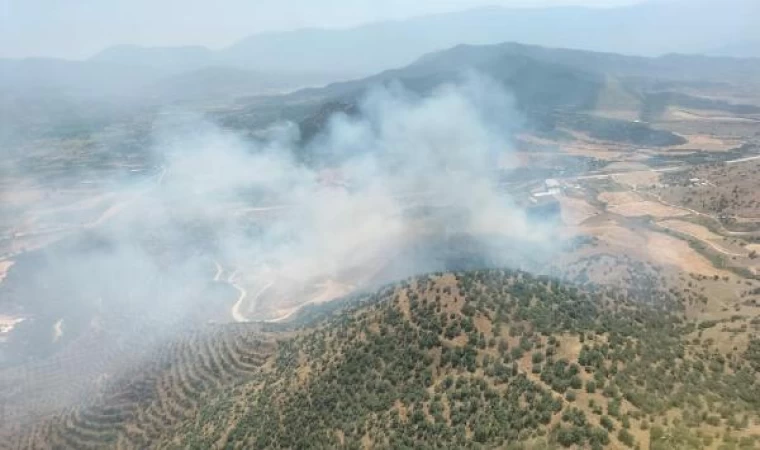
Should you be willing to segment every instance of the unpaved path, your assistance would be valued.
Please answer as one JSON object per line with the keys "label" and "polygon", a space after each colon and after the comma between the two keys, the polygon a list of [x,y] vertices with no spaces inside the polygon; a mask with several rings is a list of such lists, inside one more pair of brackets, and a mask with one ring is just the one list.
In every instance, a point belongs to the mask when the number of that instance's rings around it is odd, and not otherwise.
{"label": "unpaved path", "polygon": [[231,311],[232,317],[235,322],[247,322],[248,320],[245,316],[241,314],[240,309],[244,300],[247,295],[247,291],[239,285],[232,283],[229,284],[239,292],[239,296]]}
{"label": "unpaved path", "polygon": [[233,319],[237,322],[247,322],[247,319],[240,313],[240,309],[244,300],[247,295],[247,291],[243,288],[235,283],[234,279],[237,274],[238,270],[236,268],[230,275],[227,280],[228,285],[229,284],[239,292],[239,296],[237,301],[233,306],[231,312]]}
{"label": "unpaved path", "polygon": [[647,200],[636,193],[631,191],[625,191],[623,192],[603,192],[598,196],[598,200],[605,203],[608,211],[625,216],[629,217],[652,216],[658,218],[683,216],[689,214],[683,209],[678,207],[674,207],[653,201]]}
{"label": "unpaved path", "polygon": [[0,261],[0,284],[5,279],[10,269],[14,264],[14,261],[8,260],[4,260],[6,261]]}
{"label": "unpaved path", "polygon": [[219,261],[214,260],[214,263],[216,267],[216,272],[213,281],[218,282],[220,279],[223,272],[223,268],[222,267],[218,262]]}
{"label": "unpaved path", "polygon": [[656,262],[663,265],[670,265],[678,267],[687,272],[691,272],[709,276],[717,275],[721,276],[730,274],[728,272],[717,268],[706,258],[690,247],[684,240],[658,232],[649,232],[647,235],[647,242],[646,249],[650,257]]}
{"label": "unpaved path", "polygon": [[692,214],[715,219],[714,216],[688,207],[673,204],[662,199],[661,195],[657,194],[650,194],[660,203],[666,206],[672,207],[673,208],[677,208],[682,210],[687,211]]}
{"label": "unpaved path", "polygon": [[64,319],[60,319],[54,324],[53,331],[53,343],[57,342],[62,336],[63,334],[63,325]]}
{"label": "unpaved path", "polygon": [[[250,320],[244,316],[240,311],[241,306],[247,295],[247,291],[238,285],[233,283],[229,283],[241,293],[238,300],[235,304],[232,309],[232,313],[233,319],[237,322],[247,322]],[[265,284],[254,296],[252,301],[256,301],[259,297],[271,287],[274,283],[270,281]]]}
{"label": "unpaved path", "polygon": [[736,253],[728,250],[711,241],[711,239],[720,239],[721,236],[714,234],[704,227],[688,222],[673,220],[671,221],[666,221],[660,222],[657,224],[663,228],[682,234],[683,234],[698,240],[709,246],[716,251],[724,255],[739,257],[746,257],[748,253]]}
{"label": "unpaved path", "polygon": [[[240,271],[236,269],[230,273],[230,274],[225,281],[231,286],[238,291],[239,295],[237,300],[231,310],[231,314],[234,321],[240,323],[249,322],[249,320],[241,311],[242,306],[248,295],[247,290],[240,285],[236,283],[235,279],[239,272]],[[222,274],[224,273],[224,269],[218,261],[214,260],[216,271],[213,280],[216,282],[222,280]],[[255,301],[274,284],[272,281],[268,281],[255,295],[251,301]]]}
{"label": "unpaved path", "polygon": [[356,288],[352,285],[338,283],[332,280],[328,280],[319,287],[325,288],[322,292],[308,301],[301,304],[289,310],[283,315],[274,319],[267,320],[268,323],[278,323],[286,320],[306,306],[313,304],[319,304],[331,301],[343,296],[353,291]]}
{"label": "unpaved path", "polygon": [[[559,179],[563,181],[572,181],[589,180],[609,178],[628,174],[632,171],[620,171],[617,172],[581,175],[573,177],[561,178]],[[651,169],[651,172],[660,173],[674,172],[686,170],[695,166],[697,164],[692,165],[687,165],[671,166]],[[754,155],[733,160],[725,161],[725,164],[729,165],[752,161],[760,159],[760,155]]]}
{"label": "unpaved path", "polygon": [[[249,322],[249,320],[241,311],[242,305],[247,296],[247,291],[241,286],[235,282],[235,278],[238,273],[237,269],[231,273],[227,280],[228,283],[240,293],[238,299],[231,309],[231,314],[235,322],[243,323],[244,322]],[[263,288],[258,291],[253,298],[254,302],[267,290],[274,284],[271,280],[265,284]]]}
{"label": "unpaved path", "polygon": [[[674,208],[679,208],[692,214],[708,218],[712,220],[721,228],[720,232],[722,234],[734,236],[749,236],[757,234],[756,232],[748,231],[732,231],[725,228],[725,227],[717,217],[713,215],[680,205],[676,205],[668,202],[662,198],[659,194],[650,194],[649,195],[657,199],[657,201],[667,206]],[[735,216],[728,216],[734,219],[742,219],[750,221],[755,221],[760,220],[760,218],[751,218]]]}

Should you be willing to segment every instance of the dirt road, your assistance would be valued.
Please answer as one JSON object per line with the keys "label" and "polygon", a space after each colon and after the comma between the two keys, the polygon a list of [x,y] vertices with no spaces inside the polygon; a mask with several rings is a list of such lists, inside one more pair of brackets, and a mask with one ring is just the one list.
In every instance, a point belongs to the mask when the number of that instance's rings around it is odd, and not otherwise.
{"label": "dirt road", "polygon": [[[246,290],[240,286],[236,284],[231,282],[230,284],[239,291],[240,295],[237,302],[235,304],[232,309],[232,313],[233,319],[237,322],[247,322],[250,320],[242,314],[240,310],[241,306],[247,295]],[[265,284],[254,296],[252,300],[254,302],[265,292],[272,287],[274,283],[270,281]]]}
{"label": "dirt road", "polygon": [[[239,272],[236,268],[229,276],[226,281],[228,284],[238,291],[239,295],[237,300],[231,310],[231,314],[234,321],[240,323],[249,322],[249,320],[241,311],[242,306],[248,295],[247,290],[235,282],[235,278]],[[256,293],[252,300],[254,302],[267,290],[275,283],[270,281],[265,284],[263,288]],[[214,281],[220,281],[223,270],[222,266],[216,261],[214,261],[217,269],[214,279]]]}
{"label": "dirt road", "polygon": [[63,325],[64,319],[60,319],[54,324],[53,331],[53,343],[57,342],[62,336],[63,334]]}
{"label": "dirt road", "polygon": [[[587,180],[600,179],[628,174],[631,171],[623,171],[617,172],[599,174],[584,175],[573,177],[563,178],[560,180],[567,181]],[[696,165],[687,165],[671,166],[653,169],[650,169],[651,172],[660,173],[674,172],[686,170]],[[752,161],[760,159],[760,155],[756,155],[754,156],[744,157],[724,162],[728,165]],[[641,169],[636,171],[641,172]]]}
{"label": "dirt road", "polygon": [[0,284],[4,280],[8,273],[10,269],[14,264],[14,261],[6,260],[2,260],[4,261],[0,261]]}
{"label": "dirt road", "polygon": [[215,259],[214,263],[216,267],[216,272],[214,276],[213,281],[218,282],[220,279],[223,272],[223,269],[221,265]]}
{"label": "dirt road", "polygon": [[328,280],[320,286],[324,289],[321,293],[310,300],[299,305],[289,310],[288,312],[277,318],[268,320],[265,322],[272,323],[276,323],[283,322],[308,305],[312,305],[319,304],[331,301],[350,293],[355,287],[355,286],[338,283],[332,280]]}
{"label": "dirt road", "polygon": [[665,229],[670,230],[676,233],[685,235],[697,240],[709,246],[714,250],[724,255],[734,257],[745,257],[749,254],[743,254],[731,252],[706,239],[696,234],[686,230],[681,227],[676,227],[670,226],[665,223],[658,223],[659,226]]}

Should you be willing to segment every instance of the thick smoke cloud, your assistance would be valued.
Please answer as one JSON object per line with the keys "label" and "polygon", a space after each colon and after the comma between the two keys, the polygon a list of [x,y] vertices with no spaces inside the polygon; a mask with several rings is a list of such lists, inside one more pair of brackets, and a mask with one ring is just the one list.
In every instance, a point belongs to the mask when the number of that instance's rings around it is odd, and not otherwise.
{"label": "thick smoke cloud", "polygon": [[[178,207],[205,221],[219,204],[227,204],[217,212],[225,216],[234,213],[233,203],[254,217],[275,213],[256,236],[240,235],[240,230],[225,230],[216,234],[219,254],[230,265],[279,275],[296,284],[337,276],[349,269],[369,271],[417,238],[436,232],[496,235],[538,244],[545,240],[542,230],[527,222],[524,214],[498,186],[499,165],[511,156],[510,135],[519,127],[519,117],[514,111],[511,97],[492,81],[470,73],[461,83],[442,86],[426,97],[415,96],[399,85],[373,89],[361,102],[357,116],[333,115],[326,130],[305,149],[298,148],[296,127],[281,124],[269,132],[269,140],[256,144],[243,142],[232,134],[205,124],[198,136],[159,149],[170,148],[167,181],[159,194],[175,211]],[[298,152],[316,155],[316,168],[299,164]],[[416,208],[428,207],[423,220],[409,212]]]}
{"label": "thick smoke cloud", "polygon": [[[530,221],[501,185],[499,166],[512,158],[511,136],[522,126],[510,95],[493,81],[471,73],[457,83],[440,86],[422,97],[397,85],[373,88],[360,102],[357,115],[335,114],[319,136],[303,147],[295,124],[276,124],[251,141],[195,115],[173,111],[154,124],[153,150],[163,165],[150,180],[121,188],[119,209],[61,250],[43,252],[48,272],[40,276],[55,294],[28,286],[18,296],[60,296],[62,302],[102,314],[129,313],[140,318],[132,328],[142,330],[143,322],[159,323],[169,333],[173,325],[189,323],[187,317],[213,321],[283,319],[305,302],[325,300],[400,277],[446,268],[438,261],[441,248],[451,236],[468,236],[494,265],[515,264],[515,248],[496,245],[506,241],[529,249],[533,257],[549,255],[548,226]],[[59,321],[58,313],[50,312],[49,322]]]}
{"label": "thick smoke cloud", "polygon": [[[205,322],[288,320],[305,304],[319,303],[415,274],[447,269],[447,258],[476,255],[496,266],[522,265],[526,254],[538,261],[550,258],[550,225],[529,220],[501,184],[499,167],[512,157],[511,135],[522,126],[509,95],[492,81],[471,73],[458,83],[442,86],[421,97],[397,86],[375,88],[360,103],[357,115],[334,114],[321,134],[304,147],[295,124],[276,124],[251,141],[193,114],[170,112],[154,124],[152,160],[163,161],[152,176],[139,182],[109,181],[118,199],[106,212],[68,221],[82,224],[66,239],[39,251],[14,256],[15,263],[0,289],[13,310],[0,312],[25,318],[13,331],[5,347],[0,347],[0,367],[36,359],[36,367],[6,379],[16,387],[0,397],[16,417],[25,417],[26,411],[74,405],[93,393],[91,387],[105,372],[116,373],[131,366],[157,345]],[[67,373],[59,385],[44,384],[50,373]],[[97,172],[85,176],[97,180]]]}
{"label": "thick smoke cloud", "polygon": [[[524,213],[499,186],[499,166],[511,157],[511,136],[521,123],[510,96],[493,81],[471,73],[458,83],[441,86],[422,98],[398,85],[374,88],[361,101],[358,115],[335,114],[325,130],[304,148],[300,147],[296,125],[281,123],[264,132],[264,138],[253,143],[202,120],[184,118],[157,126],[156,150],[166,162],[163,181],[130,210],[127,220],[120,220],[120,228],[161,230],[161,236],[186,236],[188,227],[201,225],[204,243],[182,240],[184,245],[207,247],[193,256],[208,261],[211,257],[226,268],[239,271],[236,277],[251,293],[271,282],[289,286],[282,295],[291,296],[298,286],[344,277],[348,271],[361,279],[391,264],[412,243],[435,234],[501,237],[539,247],[545,240],[545,230],[527,221]],[[277,295],[266,296],[267,306],[246,299],[247,315],[256,309],[276,311]],[[434,266],[417,267],[405,260],[406,267],[400,273],[428,270]],[[306,151],[317,163],[306,166],[298,156]],[[415,260],[424,261],[426,255],[416,254]],[[355,280],[344,280],[359,288]],[[298,302],[292,297],[282,302]]]}

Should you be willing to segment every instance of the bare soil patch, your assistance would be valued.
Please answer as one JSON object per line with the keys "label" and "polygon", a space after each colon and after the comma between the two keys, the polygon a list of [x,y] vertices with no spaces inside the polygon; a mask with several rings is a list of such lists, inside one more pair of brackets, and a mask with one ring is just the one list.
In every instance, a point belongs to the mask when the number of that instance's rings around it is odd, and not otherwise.
{"label": "bare soil patch", "polygon": [[577,141],[570,143],[562,144],[561,147],[562,152],[570,155],[590,157],[606,161],[618,161],[628,159],[632,159],[633,155],[624,151],[612,150],[608,146],[585,143]]}
{"label": "bare soil patch", "polygon": [[620,226],[611,221],[606,222],[608,223],[597,226],[585,228],[588,233],[596,237],[605,243],[613,247],[639,249],[644,248],[646,244],[646,240],[641,234]]}
{"label": "bare soil patch", "polygon": [[760,253],[760,244],[750,244],[745,247],[750,252],[754,251],[758,253]]}
{"label": "bare soil patch", "polygon": [[650,256],[655,263],[663,265],[670,265],[679,267],[686,272],[699,274],[709,276],[719,275],[720,276],[728,275],[728,272],[718,269],[712,265],[710,261],[693,249],[685,241],[660,233],[650,231],[647,235],[647,243],[646,248]]}
{"label": "bare soil patch", "polygon": [[646,171],[650,170],[649,166],[640,162],[634,161],[626,161],[624,162],[617,162],[607,165],[604,169],[604,171],[609,173],[622,172],[627,172]]}
{"label": "bare soil patch", "polygon": [[561,216],[564,224],[570,226],[575,226],[580,224],[590,218],[600,214],[600,211],[583,199],[564,196],[559,199],[561,210]]}
{"label": "bare soil patch", "polygon": [[599,195],[599,200],[607,204],[607,210],[613,213],[628,217],[632,217],[651,216],[659,218],[684,216],[689,214],[688,211],[664,205],[657,202],[646,200],[634,192],[604,192]]}
{"label": "bare soil patch", "polygon": [[649,170],[642,170],[621,174],[615,175],[612,177],[615,182],[635,188],[639,186],[649,186],[658,184],[660,179],[660,173]]}
{"label": "bare soil patch", "polygon": [[644,230],[635,230],[621,226],[610,219],[601,225],[581,227],[584,232],[596,237],[604,245],[596,247],[600,251],[608,251],[614,254],[621,253],[640,258],[660,266],[672,266],[683,272],[712,276],[716,275],[723,276],[730,273],[717,268],[705,257],[695,250],[685,241],[663,233]]}
{"label": "bare soil patch", "polygon": [[696,148],[707,151],[727,151],[737,147],[740,143],[740,141],[733,139],[724,139],[708,135],[699,134],[695,135],[683,135],[689,141],[678,148]]}
{"label": "bare soil patch", "polygon": [[683,210],[664,205],[659,203],[646,200],[640,202],[628,203],[610,208],[610,211],[622,216],[631,217],[651,216],[654,217],[677,217],[689,215],[689,213]]}
{"label": "bare soil patch", "polygon": [[613,207],[625,204],[639,202],[643,201],[643,198],[639,195],[633,192],[627,191],[623,192],[603,192],[598,195],[598,200],[603,202],[607,204],[608,206]]}
{"label": "bare soil patch", "polygon": [[687,121],[723,122],[743,122],[752,123],[756,121],[749,117],[744,117],[734,116],[721,111],[701,110],[697,111],[674,108],[670,108],[666,115],[666,120]]}
{"label": "bare soil patch", "polygon": [[701,240],[721,240],[723,237],[710,231],[710,230],[703,226],[682,220],[667,220],[658,222],[660,226],[687,234]]}

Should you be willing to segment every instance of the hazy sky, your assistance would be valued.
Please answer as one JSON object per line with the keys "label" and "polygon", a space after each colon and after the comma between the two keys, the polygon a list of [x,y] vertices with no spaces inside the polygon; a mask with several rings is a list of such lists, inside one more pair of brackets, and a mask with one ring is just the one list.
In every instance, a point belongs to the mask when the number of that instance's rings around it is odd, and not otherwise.
{"label": "hazy sky", "polygon": [[400,18],[491,5],[514,6],[518,7],[579,5],[609,7],[635,3],[641,0],[0,0],[0,57],[52,56],[70,58],[85,58],[108,46],[116,44],[165,45],[181,45],[198,44],[215,48],[228,45],[240,38],[261,31],[293,29],[303,27],[344,27],[384,19]]}

